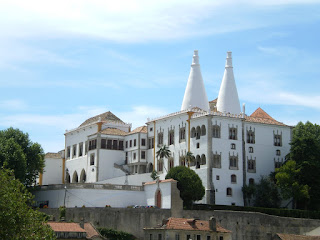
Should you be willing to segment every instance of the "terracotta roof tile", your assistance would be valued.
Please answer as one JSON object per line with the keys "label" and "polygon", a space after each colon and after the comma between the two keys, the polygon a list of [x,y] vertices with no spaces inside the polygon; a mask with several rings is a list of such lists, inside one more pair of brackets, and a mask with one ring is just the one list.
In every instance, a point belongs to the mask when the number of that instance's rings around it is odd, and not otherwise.
{"label": "terracotta roof tile", "polygon": [[217,99],[219,98],[217,98],[211,101],[208,102],[210,103],[217,103]]}
{"label": "terracotta roof tile", "polygon": [[282,240],[320,240],[320,236],[311,236],[301,235],[285,234],[281,234],[277,233],[278,237]]}
{"label": "terracotta roof tile", "polygon": [[115,128],[108,128],[101,130],[100,133],[108,135],[126,136],[128,133],[119,129]]}
{"label": "terracotta roof tile", "polygon": [[61,159],[61,153],[51,153],[49,152],[45,154],[45,158],[54,158]]}
{"label": "terracotta roof tile", "polygon": [[[207,231],[212,231],[209,227],[209,221],[201,220],[190,219],[182,218],[176,218],[170,217],[163,227],[165,229],[184,230],[188,230]],[[217,233],[218,232],[228,233],[232,231],[225,229],[218,224],[216,225],[217,229]]]}
{"label": "terracotta roof tile", "polygon": [[86,232],[86,230],[80,227],[81,226],[77,223],[73,223],[59,222],[48,222],[47,224],[54,230],[52,231],[59,232]]}
{"label": "terracotta roof tile", "polygon": [[100,236],[100,234],[98,232],[91,223],[84,223],[84,228],[87,233],[87,238],[90,239],[94,237]]}
{"label": "terracotta roof tile", "polygon": [[127,134],[128,135],[135,133],[140,133],[138,132],[143,133],[147,133],[147,126],[141,126],[137,128]]}
{"label": "terracotta roof tile", "polygon": [[248,122],[252,122],[268,124],[275,125],[284,126],[288,126],[284,124],[275,120],[262,109],[260,107],[254,111],[250,116],[246,116],[245,119]]}
{"label": "terracotta roof tile", "polygon": [[99,115],[97,115],[88,119],[81,124],[80,127],[97,121],[98,121],[100,117],[102,122],[119,122],[124,124],[124,122],[119,118],[112,113],[113,112],[108,111],[108,112],[103,113]]}

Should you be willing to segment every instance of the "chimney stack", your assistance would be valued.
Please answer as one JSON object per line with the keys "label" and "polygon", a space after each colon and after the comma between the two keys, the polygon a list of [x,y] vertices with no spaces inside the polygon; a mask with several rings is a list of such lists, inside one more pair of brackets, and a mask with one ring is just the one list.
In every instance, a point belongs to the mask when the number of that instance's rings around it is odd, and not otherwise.
{"label": "chimney stack", "polygon": [[216,221],[215,217],[211,216],[213,217],[210,217],[209,222],[209,229],[215,231],[216,233],[217,230],[216,225]]}

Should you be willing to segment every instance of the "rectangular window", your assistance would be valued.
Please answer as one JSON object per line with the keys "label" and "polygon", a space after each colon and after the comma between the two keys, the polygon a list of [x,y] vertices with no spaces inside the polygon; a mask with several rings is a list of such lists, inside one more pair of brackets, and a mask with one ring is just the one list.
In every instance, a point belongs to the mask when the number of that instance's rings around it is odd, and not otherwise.
{"label": "rectangular window", "polygon": [[69,159],[70,157],[70,146],[68,146],[67,149],[67,153],[66,158]]}
{"label": "rectangular window", "polygon": [[133,153],[133,158],[135,161],[136,157],[136,153]]}
{"label": "rectangular window", "polygon": [[77,153],[77,145],[73,145],[73,153],[72,157],[75,158]]}
{"label": "rectangular window", "polygon": [[88,141],[86,141],[85,144],[85,155],[87,155],[88,147]]}
{"label": "rectangular window", "polygon": [[237,140],[237,128],[231,127],[233,128],[229,128],[229,139],[236,140]]}
{"label": "rectangular window", "polygon": [[95,154],[91,154],[90,157],[90,165],[94,165],[95,163]]}
{"label": "rectangular window", "polygon": [[191,235],[187,235],[186,240],[190,240],[191,239]]}
{"label": "rectangular window", "polygon": [[279,134],[274,134],[274,146],[282,146],[282,136]]}
{"label": "rectangular window", "polygon": [[128,152],[126,152],[125,155],[125,164],[128,164]]}
{"label": "rectangular window", "polygon": [[94,140],[90,140],[89,143],[89,150],[93,150],[96,149],[97,141],[95,138]]}
{"label": "rectangular window", "polygon": [[123,150],[124,148],[124,144],[123,146],[124,142],[125,141],[120,140],[119,143],[119,150]]}
{"label": "rectangular window", "polygon": [[101,149],[106,149],[106,139],[101,139]]}
{"label": "rectangular window", "polygon": [[132,146],[132,140],[130,140],[130,149]]}
{"label": "rectangular window", "polygon": [[168,134],[168,139],[169,137],[168,142],[168,144],[171,145],[175,144],[174,143],[174,130],[170,130]]}
{"label": "rectangular window", "polygon": [[197,240],[201,240],[201,235],[197,235],[196,238]]}
{"label": "rectangular window", "polygon": [[179,134],[179,142],[185,142],[185,127],[181,128],[180,127]]}
{"label": "rectangular window", "polygon": [[175,235],[175,240],[180,240],[180,235],[178,234]]}
{"label": "rectangular window", "polygon": [[213,127],[212,125],[213,131],[213,138],[220,138],[220,126],[216,125],[214,125]]}
{"label": "rectangular window", "polygon": [[247,160],[248,168],[248,172],[255,173],[256,171],[256,161],[251,159],[249,160]]}
{"label": "rectangular window", "polygon": [[125,142],[125,147],[128,148],[128,141]]}
{"label": "rectangular window", "polygon": [[148,141],[148,149],[150,149],[154,148],[154,138],[149,138]]}
{"label": "rectangular window", "polygon": [[141,159],[145,159],[146,155],[145,157],[146,153],[145,151],[141,151]]}
{"label": "rectangular window", "polygon": [[113,140],[113,149],[116,150],[118,149],[118,140]]}
{"label": "rectangular window", "polygon": [[158,240],[162,240],[162,234],[158,234]]}
{"label": "rectangular window", "polygon": [[161,133],[158,133],[158,146],[162,146],[163,144],[163,132],[159,132]]}
{"label": "rectangular window", "polygon": [[151,233],[149,236],[149,240],[153,240],[153,235]]}
{"label": "rectangular window", "polygon": [[112,149],[112,140],[107,140],[107,149]]}
{"label": "rectangular window", "polygon": [[83,156],[83,142],[79,143],[79,157],[82,156]]}
{"label": "rectangular window", "polygon": [[236,156],[231,156],[230,155],[229,160],[230,165],[229,163],[229,169],[234,170],[238,170],[238,157]]}
{"label": "rectangular window", "polygon": [[219,154],[213,154],[213,167],[216,168],[221,168],[221,155]]}
{"label": "rectangular window", "polygon": [[151,133],[153,130],[152,126],[149,130]]}
{"label": "rectangular window", "polygon": [[211,236],[207,236],[207,240],[211,240]]}
{"label": "rectangular window", "polygon": [[136,139],[134,139],[134,148],[136,145]]}
{"label": "rectangular window", "polygon": [[147,139],[143,138],[141,140],[141,146],[146,146],[146,140]]}
{"label": "rectangular window", "polygon": [[250,129],[251,130],[247,130],[247,143],[254,144],[255,142],[255,132]]}

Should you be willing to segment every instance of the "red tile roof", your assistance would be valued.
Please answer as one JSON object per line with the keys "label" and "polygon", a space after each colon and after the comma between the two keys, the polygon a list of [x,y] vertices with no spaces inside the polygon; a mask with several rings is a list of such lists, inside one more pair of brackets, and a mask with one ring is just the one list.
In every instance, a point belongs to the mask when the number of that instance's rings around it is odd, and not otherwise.
{"label": "red tile roof", "polygon": [[79,224],[78,223],[74,223],[58,222],[48,222],[47,224],[54,230],[52,231],[59,232],[86,232],[85,229],[81,228]]}
{"label": "red tile roof", "polygon": [[101,130],[100,133],[108,135],[124,136],[128,135],[127,134],[127,132],[121,130],[116,128],[108,128]]}
{"label": "red tile roof", "polygon": [[84,228],[87,233],[87,238],[90,239],[94,237],[100,236],[100,235],[96,229],[95,229],[91,223],[84,223]]}
{"label": "red tile roof", "polygon": [[[171,219],[170,217],[162,228],[166,229],[183,230],[188,230],[207,231],[212,231],[209,226],[209,221],[201,220],[190,219],[182,218],[175,218],[171,217]],[[226,229],[225,229],[218,224],[216,224],[217,232],[227,233],[232,232]]]}
{"label": "red tile roof", "polygon": [[311,236],[301,235],[285,234],[279,234],[278,232],[277,236],[282,240],[320,240],[320,236]]}
{"label": "red tile roof", "polygon": [[139,132],[143,133],[147,133],[147,126],[141,126],[139,127],[138,127],[132,131],[127,134],[128,135],[135,133],[139,133]]}
{"label": "red tile roof", "polygon": [[254,111],[250,116],[246,116],[245,119],[248,122],[252,122],[268,124],[284,126],[288,126],[284,124],[275,120],[262,109],[260,107]]}
{"label": "red tile roof", "polygon": [[125,123],[119,118],[112,113],[113,112],[108,111],[108,112],[103,113],[90,118],[83,122],[80,126],[81,127],[88,124],[98,121],[99,119],[100,118],[102,122],[119,122],[123,124]]}
{"label": "red tile roof", "polygon": [[54,158],[61,159],[61,153],[51,153],[49,152],[45,154],[45,158]]}

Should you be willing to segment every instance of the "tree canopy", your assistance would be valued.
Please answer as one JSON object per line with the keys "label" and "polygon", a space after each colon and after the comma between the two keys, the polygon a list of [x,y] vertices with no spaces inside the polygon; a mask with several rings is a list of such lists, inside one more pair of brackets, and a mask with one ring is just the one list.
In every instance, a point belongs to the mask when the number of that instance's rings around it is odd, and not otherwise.
{"label": "tree canopy", "polygon": [[33,184],[44,166],[44,155],[43,150],[39,143],[34,143],[29,139],[29,135],[26,133],[24,133],[18,129],[8,128],[8,129],[0,131],[0,166],[13,170],[16,178],[20,180],[21,182],[27,186],[29,186]]}
{"label": "tree canopy", "polygon": [[11,171],[0,168],[0,230],[0,239],[14,240],[23,239],[29,240],[46,239],[55,239],[55,235],[51,228],[48,225],[44,224],[46,216],[42,213],[32,209],[30,205],[32,201],[32,194],[27,191],[25,186],[16,179]]}
{"label": "tree canopy", "polygon": [[254,206],[258,207],[275,208],[279,208],[281,203],[281,196],[276,185],[270,178],[266,177],[261,177],[259,183],[255,185],[254,196]]}
{"label": "tree canopy", "polygon": [[292,197],[297,208],[307,208],[311,210],[320,210],[320,177],[319,179],[320,171],[320,126],[309,122],[304,123],[299,122],[292,131],[292,137],[290,153],[288,154],[286,163],[276,171],[276,176],[277,184],[281,189],[282,194],[287,198]]}
{"label": "tree canopy", "polygon": [[199,176],[192,170],[184,166],[178,166],[170,169],[168,173],[165,178],[168,179],[172,178],[178,181],[177,186],[180,191],[180,195],[183,201],[185,207],[186,206],[190,206],[194,201],[201,200],[203,197],[205,193],[205,189]]}

